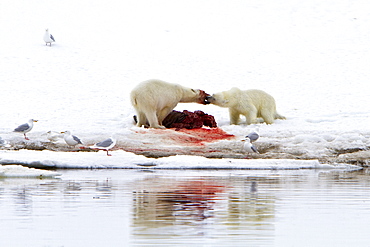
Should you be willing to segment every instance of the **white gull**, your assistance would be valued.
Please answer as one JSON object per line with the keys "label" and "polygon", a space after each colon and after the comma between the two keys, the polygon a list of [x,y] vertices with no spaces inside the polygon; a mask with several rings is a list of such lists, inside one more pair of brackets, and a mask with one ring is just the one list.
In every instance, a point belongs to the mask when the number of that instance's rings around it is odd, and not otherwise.
{"label": "white gull", "polygon": [[53,35],[50,34],[48,29],[46,29],[44,36],[45,37],[43,37],[46,44],[46,45],[50,44],[51,47],[51,43],[54,42],[55,42],[55,40],[53,36]]}
{"label": "white gull", "polygon": [[12,132],[23,133],[26,140],[29,140],[26,135],[27,132],[31,131],[33,127],[33,123],[38,121],[39,120],[30,119],[28,122],[28,123],[23,124],[14,129],[14,131]]}
{"label": "white gull", "polygon": [[259,153],[256,147],[251,143],[249,138],[248,137],[245,139],[241,141],[245,141],[244,142],[243,150],[249,153]]}
{"label": "white gull", "polygon": [[83,144],[80,139],[76,136],[72,135],[70,131],[65,131],[60,133],[64,134],[63,135],[65,141],[69,146],[73,146],[74,147],[79,144]]}
{"label": "white gull", "polygon": [[108,150],[114,147],[116,143],[116,139],[115,139],[112,137],[109,138],[103,141],[97,143],[93,146],[90,148],[94,149],[98,149],[105,150],[107,152],[107,156],[111,156],[112,155],[108,153]]}
{"label": "white gull", "polygon": [[46,138],[51,142],[56,142],[60,139],[63,138],[64,135],[59,132],[53,131],[49,131],[41,135],[45,136],[46,134]]}

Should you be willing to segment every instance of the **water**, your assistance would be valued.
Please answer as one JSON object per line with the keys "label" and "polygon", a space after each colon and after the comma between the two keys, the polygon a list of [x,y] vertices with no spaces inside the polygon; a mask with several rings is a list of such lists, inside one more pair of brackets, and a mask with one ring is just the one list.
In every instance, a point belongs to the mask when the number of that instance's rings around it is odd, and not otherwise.
{"label": "water", "polygon": [[0,179],[0,246],[369,246],[370,238],[368,231],[370,219],[370,177],[367,170],[355,172],[312,170],[270,171],[189,171],[89,170],[60,170],[61,179]]}

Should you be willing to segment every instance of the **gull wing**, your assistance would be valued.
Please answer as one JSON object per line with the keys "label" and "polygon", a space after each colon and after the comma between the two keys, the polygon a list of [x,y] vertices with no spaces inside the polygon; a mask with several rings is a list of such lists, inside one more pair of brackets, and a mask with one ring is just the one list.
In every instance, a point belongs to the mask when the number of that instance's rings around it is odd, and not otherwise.
{"label": "gull wing", "polygon": [[82,144],[81,140],[76,136],[72,135],[73,138],[78,144]]}
{"label": "gull wing", "polygon": [[95,146],[100,147],[108,147],[113,144],[113,140],[110,138],[107,139],[101,142],[96,143]]}
{"label": "gull wing", "polygon": [[14,129],[15,132],[22,132],[30,128],[29,124],[28,123],[24,123],[26,124],[23,124]]}

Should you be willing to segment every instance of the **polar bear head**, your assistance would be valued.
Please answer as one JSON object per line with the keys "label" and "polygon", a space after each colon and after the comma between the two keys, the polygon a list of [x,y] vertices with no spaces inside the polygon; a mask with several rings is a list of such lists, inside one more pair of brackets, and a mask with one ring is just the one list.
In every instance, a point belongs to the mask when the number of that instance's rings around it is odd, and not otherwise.
{"label": "polar bear head", "polygon": [[208,94],[204,91],[203,90],[199,90],[198,95],[199,95],[199,99],[198,103],[203,104],[209,104],[207,100],[207,96],[208,97],[211,95],[209,94]]}
{"label": "polar bear head", "polygon": [[229,100],[225,96],[224,92],[220,92],[220,93],[213,94],[212,96],[207,96],[205,100],[206,102],[206,104],[212,104],[217,105],[221,107],[228,107]]}
{"label": "polar bear head", "polygon": [[240,96],[241,90],[238,88],[234,87],[227,91],[225,91],[213,94],[212,96],[207,96],[205,100],[207,104],[211,104],[209,103],[222,107],[229,107],[233,104],[235,104],[236,100],[234,99],[239,99],[239,94]]}
{"label": "polar bear head", "polygon": [[182,98],[180,102],[195,102],[201,104],[209,104],[207,100],[207,97],[211,96],[204,91],[199,89],[188,89],[184,90],[184,88],[182,88],[183,92],[183,94]]}

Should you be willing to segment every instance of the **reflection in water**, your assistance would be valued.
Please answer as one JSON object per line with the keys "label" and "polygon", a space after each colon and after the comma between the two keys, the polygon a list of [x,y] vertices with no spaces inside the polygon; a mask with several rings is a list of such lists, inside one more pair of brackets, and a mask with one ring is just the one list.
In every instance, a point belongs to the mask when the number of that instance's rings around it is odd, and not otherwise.
{"label": "reflection in water", "polygon": [[225,187],[214,182],[206,180],[193,180],[169,183],[168,178],[163,181],[164,186],[155,187],[137,192],[134,192],[134,221],[135,225],[139,225],[147,227],[157,227],[165,225],[170,225],[174,224],[174,221],[181,221],[184,225],[188,222],[199,221],[212,217],[214,208],[215,201],[219,199],[219,195],[225,191]]}
{"label": "reflection in water", "polygon": [[62,170],[62,179],[0,179],[0,230],[1,246],[189,246],[364,246],[368,246],[367,227],[370,217],[370,178],[368,170],[353,172],[303,170],[293,171],[165,171],[145,172],[125,170],[96,171],[92,170]]}
{"label": "reflection in water", "polygon": [[97,195],[93,198],[95,199],[108,198],[112,195],[112,188],[111,181],[108,179],[107,179],[102,182],[96,182],[96,191]]}
{"label": "reflection in water", "polygon": [[[162,235],[162,239],[189,236],[202,236],[207,235],[215,239],[223,240],[229,238],[230,232],[239,242],[242,238],[247,241],[251,239],[265,239],[268,243],[274,227],[273,225],[275,196],[267,191],[257,192],[257,180],[250,181],[248,177],[236,177],[227,180],[214,177],[194,177],[183,180],[172,180],[168,178],[155,178],[140,182],[142,190],[134,191],[133,218],[134,235],[136,239],[158,238]],[[145,244],[145,241],[136,243]],[[167,231],[170,226],[172,231]]]}
{"label": "reflection in water", "polygon": [[233,226],[242,225],[246,222],[251,226],[269,225],[269,229],[273,226],[268,222],[274,218],[274,211],[275,199],[273,194],[268,193],[264,191],[257,192],[255,187],[257,182],[253,181],[249,189],[242,190],[231,192],[229,196],[228,201],[229,221]]}
{"label": "reflection in water", "polygon": [[256,193],[258,191],[257,186],[257,182],[256,181],[252,181],[250,191],[252,193]]}
{"label": "reflection in water", "polygon": [[23,188],[21,188],[14,190],[14,201],[15,209],[19,215],[27,216],[28,215],[32,212],[32,206],[31,208],[32,203],[32,199],[31,194],[30,196],[31,191],[26,189],[24,186]]}

